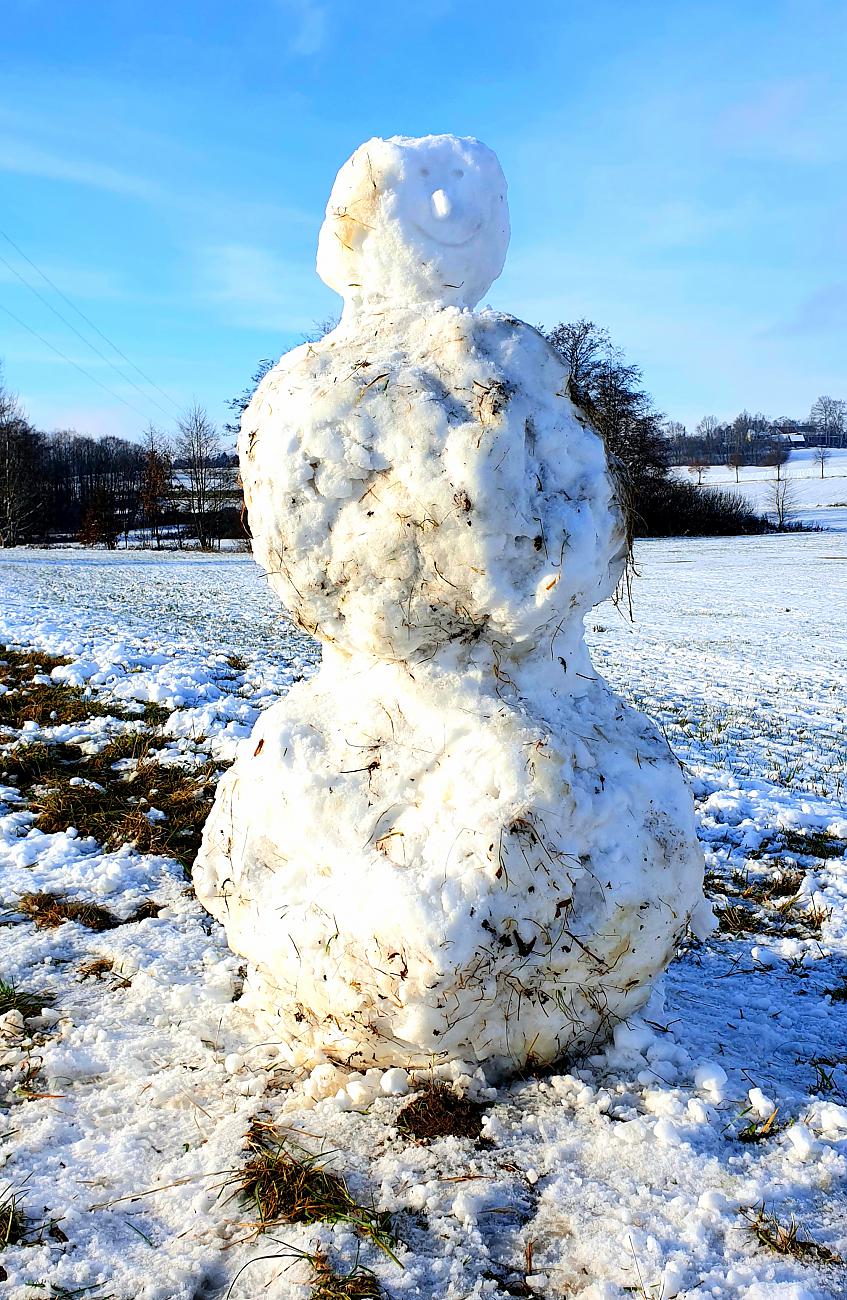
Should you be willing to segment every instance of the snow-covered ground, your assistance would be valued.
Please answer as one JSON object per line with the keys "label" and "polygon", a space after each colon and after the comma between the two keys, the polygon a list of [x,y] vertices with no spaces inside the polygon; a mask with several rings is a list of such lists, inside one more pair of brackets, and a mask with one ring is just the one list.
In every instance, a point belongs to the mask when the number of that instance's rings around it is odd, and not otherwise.
{"label": "snow-covered ground", "polygon": [[[517,1295],[646,1300],[809,1300],[847,1295],[847,1267],[824,1259],[826,1251],[847,1258],[847,999],[847,807],[847,536],[815,533],[760,538],[641,542],[632,625],[609,604],[586,619],[595,664],[614,684],[660,722],[693,780],[712,897],[726,912],[720,933],[681,954],[644,1018],[621,1028],[605,1053],[505,1085],[475,1075],[458,1084],[486,1107],[482,1138],[413,1143],[395,1128],[407,1084],[399,1076],[297,1080],[280,1069],[274,1043],[258,1042],[239,996],[239,966],[173,860],[122,846],[108,852],[75,832],[41,833],[21,792],[0,785],[0,978],[53,999],[44,1015],[2,1028],[0,1067],[8,1110],[0,1127],[0,1188],[16,1190],[31,1243],[0,1248],[9,1300],[50,1296],[152,1300],[311,1296],[313,1269],[299,1253],[325,1249],[338,1271],[367,1265],[388,1297],[450,1300]],[[73,659],[54,673],[124,713],[25,731],[25,741],[80,739],[90,750],[140,725],[125,714],[147,700],[172,709],[158,742],[167,763],[227,762],[260,710],[318,662],[315,646],[291,628],[248,556],[0,553],[0,643],[32,646]],[[360,1203],[392,1214],[396,1262],[345,1224],[280,1225],[257,1237],[253,1213],[225,1186],[245,1160],[245,1136],[254,1121],[273,1123],[292,1149],[322,1153]],[[97,933],[75,922],[40,930],[16,908],[22,894],[46,890],[107,906],[123,919],[149,898],[166,907],[156,916]],[[800,1232],[787,1254],[762,1243],[751,1228],[761,1208]],[[109,974],[83,980],[79,968],[99,957],[113,962]]]}
{"label": "snow-covered ground", "polygon": [[[790,483],[789,516],[792,521],[832,530],[847,531],[847,448],[832,449],[822,477],[819,462],[814,459],[814,448],[801,448],[792,452],[787,463],[780,472]],[[710,466],[703,474],[702,483],[704,487],[717,487],[742,496],[753,509],[764,514],[773,514],[773,488],[776,472],[774,467],[756,466],[739,467],[737,483],[735,470],[725,466]],[[683,466],[673,471],[681,478],[690,478],[688,470]]]}

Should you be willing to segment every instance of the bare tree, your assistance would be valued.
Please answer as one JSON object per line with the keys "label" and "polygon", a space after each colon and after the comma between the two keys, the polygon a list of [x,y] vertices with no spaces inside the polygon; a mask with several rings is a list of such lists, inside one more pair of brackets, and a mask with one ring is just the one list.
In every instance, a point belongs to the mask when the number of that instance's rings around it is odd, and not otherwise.
{"label": "bare tree", "polygon": [[4,387],[0,368],[0,547],[13,546],[22,540],[28,525],[33,523],[39,510],[40,500],[35,469],[40,439],[26,418],[15,396]]}
{"label": "bare tree", "polygon": [[143,523],[159,550],[161,543],[161,528],[166,499],[172,487],[172,459],[169,445],[163,434],[150,423],[146,432],[144,458],[142,463],[140,501]]}
{"label": "bare tree", "polygon": [[843,446],[847,429],[847,402],[823,394],[813,404],[810,414],[810,421],[814,426],[818,437],[828,446]]}
{"label": "bare tree", "polygon": [[709,468],[709,462],[701,455],[695,455],[689,464],[688,471],[691,475],[697,477],[697,487],[702,486],[703,477]]}
{"label": "bare tree", "polygon": [[735,470],[736,484],[740,482],[739,473],[740,468],[745,462],[744,455],[739,451],[732,451],[727,458],[727,467]]}
{"label": "bare tree", "polygon": [[222,449],[217,429],[206,413],[205,409],[195,402],[178,420],[174,447],[176,464],[185,470],[188,508],[201,549],[209,549],[213,540],[214,520],[224,482],[224,476],[221,463]]}
{"label": "bare tree", "polygon": [[825,467],[831,458],[831,450],[823,443],[814,448],[814,460],[819,464],[821,477],[823,480]]}
{"label": "bare tree", "polygon": [[797,502],[794,482],[786,474],[781,478],[774,479],[771,485],[769,505],[776,526],[780,531],[785,530],[796,509]]}
{"label": "bare tree", "polygon": [[786,444],[781,442],[775,442],[769,450],[764,462],[766,466],[776,468],[776,481],[780,481],[782,477],[782,469],[788,461],[790,456],[790,451]]}

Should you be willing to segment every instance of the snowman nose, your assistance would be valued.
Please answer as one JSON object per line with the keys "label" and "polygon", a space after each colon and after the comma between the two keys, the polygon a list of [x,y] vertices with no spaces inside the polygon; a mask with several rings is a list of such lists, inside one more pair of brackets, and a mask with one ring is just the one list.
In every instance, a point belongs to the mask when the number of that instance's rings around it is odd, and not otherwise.
{"label": "snowman nose", "polygon": [[432,194],[431,199],[432,208],[435,216],[440,219],[444,219],[450,216],[452,209],[452,204],[450,199],[446,192],[442,189],[438,189]]}

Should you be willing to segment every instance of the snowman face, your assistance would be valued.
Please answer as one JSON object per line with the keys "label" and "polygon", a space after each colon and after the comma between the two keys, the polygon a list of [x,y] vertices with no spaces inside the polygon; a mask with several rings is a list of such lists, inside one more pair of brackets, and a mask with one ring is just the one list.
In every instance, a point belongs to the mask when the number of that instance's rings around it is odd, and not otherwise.
{"label": "snowman face", "polygon": [[[483,232],[490,217],[491,197],[480,184],[478,175],[468,175],[459,157],[444,159],[440,151],[432,150],[433,157],[415,158],[407,169],[403,184],[411,222],[423,238],[433,243],[460,247],[468,244]],[[505,203],[505,194],[501,193],[498,201]]]}
{"label": "snowman face", "polygon": [[345,311],[428,302],[443,305],[474,306],[502,269],[509,237],[505,180],[495,155],[477,140],[447,136],[375,139],[360,147],[340,171],[333,188],[319,242],[318,270],[324,281],[344,295]]}

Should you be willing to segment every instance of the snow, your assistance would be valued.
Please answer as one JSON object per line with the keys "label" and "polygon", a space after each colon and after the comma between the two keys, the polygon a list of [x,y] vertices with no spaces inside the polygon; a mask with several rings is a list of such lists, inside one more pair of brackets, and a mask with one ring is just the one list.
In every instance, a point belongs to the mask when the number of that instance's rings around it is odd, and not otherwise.
{"label": "snow", "polygon": [[[847,531],[847,448],[832,448],[821,478],[820,465],[815,459],[814,448],[792,449],[788,462],[779,471],[790,482],[791,521],[829,530]],[[772,494],[776,471],[775,467],[755,466],[739,467],[737,484],[735,469],[724,466],[710,466],[703,475],[702,486],[719,488],[743,498],[752,509],[763,514],[773,514]],[[687,468],[679,468],[674,471],[679,477],[690,478]]]}
{"label": "snow", "polygon": [[505,179],[495,154],[478,140],[447,135],[421,137],[374,138],[362,145],[342,167],[332,188],[318,245],[317,270],[322,279],[344,297],[346,319],[363,308],[434,301],[467,307],[475,307],[502,270],[510,235]]}
{"label": "snow", "polygon": [[[595,1046],[645,1001],[687,928],[709,927],[691,794],[661,733],[608,689],[593,668],[584,645],[582,614],[615,591],[627,559],[625,532],[601,438],[569,399],[567,367],[538,331],[508,315],[456,306],[455,292],[420,272],[419,197],[423,171],[440,200],[453,275],[466,287],[478,277],[480,258],[502,264],[502,232],[476,219],[489,206],[506,216],[502,180],[493,155],[475,142],[432,137],[366,145],[348,165],[374,196],[390,183],[389,224],[368,220],[350,307],[337,330],[289,354],[264,378],[242,420],[239,456],[256,556],[297,624],[325,643],[321,670],[264,713],[220,785],[194,869],[196,896],[226,928],[229,943],[249,963],[247,995],[296,1066],[331,1060],[359,1066],[418,1066],[460,1058],[497,1072],[560,1059],[565,1051]],[[393,277],[390,295],[373,248],[388,259]],[[472,234],[462,213],[473,193]],[[343,168],[331,206],[348,185]]]}
{"label": "snow", "polygon": [[[32,1224],[55,1218],[66,1237],[0,1251],[9,1300],[82,1289],[95,1300],[222,1300],[244,1264],[230,1297],[307,1300],[310,1270],[285,1251],[324,1249],[347,1270],[357,1258],[374,1270],[391,1300],[459,1300],[516,1293],[519,1281],[537,1296],[608,1300],[676,1293],[684,1300],[821,1300],[844,1296],[845,1270],[773,1252],[757,1244],[746,1223],[762,1203],[786,1224],[796,1215],[805,1236],[847,1257],[847,1010],[829,995],[847,975],[847,862],[837,841],[824,859],[779,844],[782,831],[847,838],[844,756],[847,666],[847,537],[810,535],[640,543],[633,625],[608,603],[586,618],[593,657],[609,680],[662,726],[695,785],[700,835],[713,882],[732,882],[733,871],[770,881],[789,868],[814,877],[829,913],[819,931],[785,936],[759,908],[751,933],[719,934],[687,948],[668,970],[663,989],[605,1052],[494,1087],[469,1067],[460,1086],[485,1103],[485,1144],[447,1138],[422,1146],[401,1139],[393,1124],[408,1096],[339,1067],[326,1092],[309,1073],[289,1072],[238,1001],[239,963],[170,860],[31,830],[31,814],[11,789],[0,792],[0,976],[56,999],[50,1015],[27,1020],[23,1037],[5,1030],[0,1059],[10,1116],[0,1128],[0,1186],[17,1187]],[[227,727],[251,728],[253,716],[317,666],[317,648],[288,624],[250,561],[196,556],[0,553],[0,640],[39,646],[100,667],[95,699],[183,699],[166,726],[175,760],[234,748]],[[342,1225],[285,1225],[256,1238],[247,1207],[229,1199],[221,1184],[243,1163],[245,1134],[253,1119],[276,1122],[301,1148],[325,1154],[361,1202],[395,1214],[400,1267]],[[74,924],[40,931],[13,910],[21,891],[53,888],[91,899],[104,880],[111,908],[127,916],[145,896],[168,902],[161,916],[96,935]],[[98,718],[47,732],[97,745],[133,723]],[[695,1071],[717,1065],[727,1074],[721,1102],[695,1086]],[[78,967],[98,955],[114,959],[116,977],[80,981]],[[763,1125],[776,1107],[775,1133],[754,1143],[736,1137],[753,1119]],[[341,1083],[363,1081],[373,1100],[357,1108]],[[811,1137],[808,1159],[789,1135],[800,1124]],[[244,654],[245,668],[227,666],[230,650]],[[33,1097],[19,1085],[35,1066]]]}

